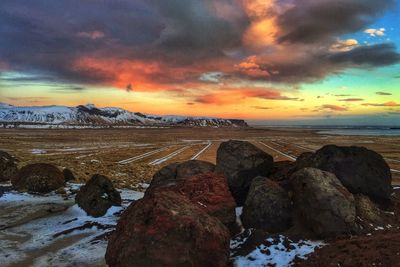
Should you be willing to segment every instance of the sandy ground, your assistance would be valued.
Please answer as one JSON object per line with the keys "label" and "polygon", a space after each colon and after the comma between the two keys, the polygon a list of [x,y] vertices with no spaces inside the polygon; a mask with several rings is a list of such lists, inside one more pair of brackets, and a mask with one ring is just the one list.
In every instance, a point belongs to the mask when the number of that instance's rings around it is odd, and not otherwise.
{"label": "sandy ground", "polygon": [[383,155],[393,170],[394,184],[400,184],[400,137],[346,136],[320,135],[310,130],[294,129],[269,129],[253,128],[243,129],[221,128],[162,128],[158,129],[65,129],[61,130],[53,129],[0,129],[0,149],[10,153],[18,158],[20,167],[26,164],[36,162],[49,162],[61,167],[68,167],[74,172],[78,180],[84,182],[96,173],[104,174],[111,178],[119,188],[140,189],[140,183],[145,183],[150,181],[153,174],[162,167],[172,162],[183,161],[195,158],[215,163],[217,149],[220,143],[226,140],[233,139],[247,140],[272,155],[276,161],[285,160],[293,160],[303,152],[315,150],[326,144],[349,145],[363,146],[375,150]]}

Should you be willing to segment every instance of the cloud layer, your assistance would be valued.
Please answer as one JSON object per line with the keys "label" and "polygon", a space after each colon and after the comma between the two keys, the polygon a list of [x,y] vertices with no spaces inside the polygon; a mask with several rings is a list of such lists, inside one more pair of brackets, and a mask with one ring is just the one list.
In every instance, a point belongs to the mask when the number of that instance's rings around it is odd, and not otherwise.
{"label": "cloud layer", "polygon": [[[250,83],[255,81],[290,84],[315,81],[348,68],[367,68],[385,66],[400,62],[400,56],[393,43],[384,43],[367,46],[359,44],[355,39],[340,40],[340,35],[363,31],[380,37],[385,30],[366,28],[394,4],[395,0],[224,0],[143,0],[131,1],[60,0],[56,1],[2,0],[0,4],[0,71],[17,71],[63,82],[113,86],[129,91],[180,90],[187,88],[197,89],[210,84],[217,84],[223,90],[239,82]],[[256,92],[251,97],[279,100],[297,100],[280,95],[272,96],[270,88],[255,88]],[[214,98],[207,93],[198,98],[197,102],[212,102]],[[249,98],[248,89],[244,95]]]}

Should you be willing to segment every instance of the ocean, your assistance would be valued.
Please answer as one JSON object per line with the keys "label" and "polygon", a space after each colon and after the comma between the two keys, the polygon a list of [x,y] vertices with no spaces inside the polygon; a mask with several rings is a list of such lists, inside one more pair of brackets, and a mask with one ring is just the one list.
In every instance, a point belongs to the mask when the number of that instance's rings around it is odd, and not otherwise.
{"label": "ocean", "polygon": [[260,127],[272,128],[291,128],[308,129],[318,131],[316,132],[320,134],[335,135],[341,135],[362,136],[400,136],[400,126],[325,126],[311,125],[295,126],[291,126],[287,125],[287,126],[280,125],[278,126],[264,125]]}
{"label": "ocean", "polygon": [[360,136],[400,136],[400,128],[382,127],[353,127],[343,128],[334,127],[330,128],[321,129],[317,132],[320,134],[343,135]]}

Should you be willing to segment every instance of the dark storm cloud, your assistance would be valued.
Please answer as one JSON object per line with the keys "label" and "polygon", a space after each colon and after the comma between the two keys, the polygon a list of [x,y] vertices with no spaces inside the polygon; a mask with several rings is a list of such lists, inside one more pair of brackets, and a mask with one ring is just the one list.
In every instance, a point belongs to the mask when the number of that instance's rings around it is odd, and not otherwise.
{"label": "dark storm cloud", "polygon": [[330,60],[332,63],[339,64],[344,63],[358,65],[382,66],[394,64],[400,62],[400,54],[396,51],[396,47],[392,44],[380,44],[368,46],[359,47],[354,49],[350,51],[338,53],[334,54],[330,56]]}
{"label": "dark storm cloud", "polygon": [[341,74],[345,69],[354,67],[359,68],[367,68],[385,66],[395,64],[400,62],[400,55],[396,50],[395,44],[385,43],[368,46],[360,46],[349,51],[335,52],[322,50],[315,52],[311,52],[299,58],[294,58],[290,60],[282,60],[272,65],[266,60],[258,63],[258,68],[264,71],[268,71],[272,69],[278,73],[277,75],[271,75],[264,78],[265,80],[279,82],[291,83],[308,82],[312,82],[333,74]]}
{"label": "dark storm cloud", "polygon": [[292,8],[288,9],[284,14],[280,16],[278,22],[282,29],[279,39],[282,42],[292,42],[290,43],[303,42],[308,43],[331,38],[342,34],[355,32],[362,29],[373,21],[385,11],[397,2],[394,0],[311,0],[296,0]]}
{"label": "dark storm cloud", "polygon": [[[285,11],[268,14],[277,18],[277,42],[281,42],[282,55],[274,58],[274,43],[269,47],[254,51],[243,43],[243,38],[254,18],[246,12],[245,4],[250,1],[232,0],[117,0],[54,0],[1,0],[0,5],[0,60],[12,70],[24,73],[41,73],[34,79],[87,84],[112,84],[121,77],[120,72],[138,73],[143,79],[160,85],[171,84],[182,86],[189,82],[207,83],[199,78],[208,73],[222,72],[226,80],[267,80],[273,82],[295,83],[313,81],[323,78],[331,74],[339,74],[349,67],[367,68],[399,63],[400,57],[393,44],[380,44],[372,46],[360,46],[345,52],[333,52],[329,49],[341,34],[354,32],[364,28],[392,5],[396,1],[360,0],[276,0],[277,7],[289,3],[293,5]],[[161,67],[141,72],[130,68],[120,69],[120,61],[128,64],[139,60],[143,69],[155,61]],[[232,68],[253,54],[258,59],[257,66],[246,72]],[[119,82],[121,88],[130,91],[128,84],[135,82],[135,90],[142,90],[136,79],[129,79]],[[77,68],[76,63],[85,58],[100,59],[100,62],[85,62]],[[253,75],[257,73],[272,73],[265,76]],[[180,68],[177,76],[174,68]],[[295,50],[299,55],[291,56]]]}
{"label": "dark storm cloud", "polygon": [[234,21],[228,17],[219,16],[216,13],[213,5],[217,1],[207,0],[200,1],[196,0],[171,0],[167,1],[163,0],[151,0],[148,2],[156,4],[155,5],[163,16],[166,22],[166,30],[161,37],[158,43],[159,46],[166,49],[193,50],[206,50],[218,52],[218,48],[223,48],[236,47],[241,44],[242,34],[249,22],[240,8],[238,1],[232,0],[220,0],[218,4],[223,4],[232,5],[236,7],[238,13]]}
{"label": "dark storm cloud", "polygon": [[73,61],[87,55],[120,57],[126,59],[148,59],[155,58],[171,65],[189,64],[193,61],[223,55],[222,50],[240,45],[242,34],[247,24],[247,20],[240,8],[238,0],[222,0],[217,3],[235,6],[238,11],[234,19],[218,14],[215,10],[215,1],[209,0],[202,1],[192,0],[181,1],[177,0],[166,1],[162,0],[138,1],[121,0],[117,1],[72,0],[68,1],[21,1],[5,0],[0,2],[0,58],[11,65],[12,69],[21,71],[42,70],[61,79],[92,83],[99,83],[115,79],[113,75],[93,68],[76,71],[73,67]]}
{"label": "dark storm cloud", "polygon": [[[87,82],[100,82],[116,78],[108,73],[91,69],[75,71],[72,65],[73,61],[84,55],[95,53],[100,56],[109,55],[115,55],[128,52],[117,48],[127,46],[136,47],[152,42],[158,38],[163,27],[162,23],[157,20],[157,15],[148,10],[144,3],[139,3],[131,1],[95,1],[91,0],[83,1],[74,0],[68,1],[11,1],[5,0],[0,2],[0,58],[6,62],[15,70],[25,71],[40,70],[63,79],[68,80]],[[104,38],[84,38],[96,31],[104,35]]]}

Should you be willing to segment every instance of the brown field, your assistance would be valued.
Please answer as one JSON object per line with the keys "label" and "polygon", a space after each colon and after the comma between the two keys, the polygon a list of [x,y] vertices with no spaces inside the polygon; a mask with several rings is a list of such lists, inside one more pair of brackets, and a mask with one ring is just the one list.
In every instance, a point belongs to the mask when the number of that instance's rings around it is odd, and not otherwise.
{"label": "brown field", "polygon": [[310,130],[294,129],[272,129],[250,128],[243,129],[229,128],[167,128],[154,129],[146,129],[4,129],[0,129],[0,149],[10,153],[18,158],[20,167],[29,163],[44,162],[52,163],[61,167],[68,167],[73,171],[79,181],[86,181],[93,173],[101,173],[111,178],[117,186],[135,189],[140,189],[140,183],[148,183],[155,172],[162,167],[173,162],[189,160],[195,157],[200,160],[209,161],[215,163],[217,149],[220,143],[229,139],[237,139],[250,141],[273,156],[276,161],[285,160],[293,160],[301,153],[315,150],[326,144],[365,146],[382,154],[392,169],[393,179],[394,184],[400,184],[400,137],[346,136],[340,136],[320,135]]}

